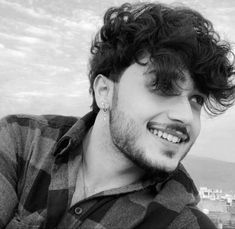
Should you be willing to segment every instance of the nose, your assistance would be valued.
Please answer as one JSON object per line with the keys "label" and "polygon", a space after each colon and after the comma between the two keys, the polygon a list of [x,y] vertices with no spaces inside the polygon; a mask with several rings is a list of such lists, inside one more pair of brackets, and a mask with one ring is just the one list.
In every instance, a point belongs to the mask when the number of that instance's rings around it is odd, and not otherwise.
{"label": "nose", "polygon": [[183,123],[187,125],[193,122],[193,113],[192,108],[190,102],[186,96],[179,96],[175,97],[175,100],[171,105],[168,111],[168,117],[169,119]]}

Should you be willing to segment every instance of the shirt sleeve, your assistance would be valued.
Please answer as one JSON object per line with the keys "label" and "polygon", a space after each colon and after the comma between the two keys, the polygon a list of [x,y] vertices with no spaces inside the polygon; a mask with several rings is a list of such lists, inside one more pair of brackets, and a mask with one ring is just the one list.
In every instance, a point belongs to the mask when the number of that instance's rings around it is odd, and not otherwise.
{"label": "shirt sleeve", "polygon": [[186,207],[172,223],[168,228],[171,229],[211,229],[215,229],[217,228],[214,224],[209,217],[202,212],[196,207]]}
{"label": "shirt sleeve", "polygon": [[[205,228],[208,229],[215,229],[217,228],[214,224],[209,218],[209,217],[202,212],[198,209],[196,208],[195,208],[191,209],[191,210],[195,217],[196,218],[196,223],[199,226],[196,228],[205,229]],[[191,226],[195,225],[195,222],[190,223],[192,224],[189,223],[185,229],[188,229],[195,228],[197,227],[193,227]]]}
{"label": "shirt sleeve", "polygon": [[4,228],[4,227],[13,216],[15,209],[18,203],[17,192],[16,193],[17,183],[17,154],[15,145],[16,137],[13,124],[8,123],[6,118],[5,119],[0,120],[0,228]]}

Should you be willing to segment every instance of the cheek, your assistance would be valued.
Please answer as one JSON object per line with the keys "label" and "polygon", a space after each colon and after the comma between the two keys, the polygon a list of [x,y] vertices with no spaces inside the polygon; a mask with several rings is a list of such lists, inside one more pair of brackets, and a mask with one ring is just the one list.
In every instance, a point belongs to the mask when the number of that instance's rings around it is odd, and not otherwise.
{"label": "cheek", "polygon": [[195,140],[199,135],[201,130],[201,122],[200,115],[197,115],[194,119],[193,126],[193,130]]}
{"label": "cheek", "polygon": [[143,94],[141,97],[141,93],[137,93],[134,91],[129,91],[129,94],[125,93],[120,93],[119,95],[117,105],[118,103],[118,108],[123,111],[127,114],[131,116],[144,116],[144,113],[147,113],[149,109],[149,101],[145,99],[145,97]]}
{"label": "cheek", "polygon": [[123,92],[119,93],[118,102],[118,108],[123,111],[130,116],[145,120],[145,119],[149,119],[153,114],[156,114],[156,109],[158,114],[159,110],[159,107],[162,107],[160,103],[156,99],[156,98],[152,96],[148,93],[145,92],[147,91],[140,90],[142,89],[138,90],[137,91],[133,89],[134,90],[129,90],[129,94]]}

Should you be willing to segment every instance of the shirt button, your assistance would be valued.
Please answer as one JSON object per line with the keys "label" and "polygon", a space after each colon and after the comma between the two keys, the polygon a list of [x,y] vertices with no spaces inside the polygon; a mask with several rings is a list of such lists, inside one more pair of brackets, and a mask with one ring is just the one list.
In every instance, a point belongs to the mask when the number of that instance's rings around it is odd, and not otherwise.
{"label": "shirt button", "polygon": [[74,211],[76,215],[80,215],[82,212],[83,211],[82,208],[78,207],[77,206],[74,210]]}

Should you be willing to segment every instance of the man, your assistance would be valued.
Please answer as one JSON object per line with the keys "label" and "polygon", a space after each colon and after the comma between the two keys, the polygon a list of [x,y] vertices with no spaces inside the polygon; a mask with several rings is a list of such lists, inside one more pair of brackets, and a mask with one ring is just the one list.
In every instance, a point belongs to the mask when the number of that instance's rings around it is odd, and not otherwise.
{"label": "man", "polygon": [[200,115],[203,106],[210,115],[222,114],[234,102],[234,86],[231,81],[234,74],[229,43],[220,40],[211,23],[197,12],[187,8],[151,3],[137,3],[109,9],[104,16],[104,24],[92,44],[89,76],[90,82],[90,90],[93,96],[92,111],[82,118],[55,116],[27,116],[21,115],[9,116],[1,121],[0,142],[0,228],[112,228],[172,228],[215,228],[214,224],[202,213],[196,207],[199,200],[198,193],[191,179],[180,162],[184,158],[199,135],[200,129]]}

